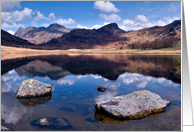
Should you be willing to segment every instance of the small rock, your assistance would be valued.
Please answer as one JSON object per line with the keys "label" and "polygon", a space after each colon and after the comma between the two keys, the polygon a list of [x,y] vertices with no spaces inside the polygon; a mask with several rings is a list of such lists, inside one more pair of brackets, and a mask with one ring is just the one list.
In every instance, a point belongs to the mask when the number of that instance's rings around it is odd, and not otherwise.
{"label": "small rock", "polygon": [[1,127],[1,131],[10,131],[10,129],[6,127],[2,126]]}
{"label": "small rock", "polygon": [[63,130],[63,131],[67,129],[73,129],[73,127],[72,126],[66,118],[53,117],[49,117],[50,120],[49,120],[51,124],[48,126],[42,126],[38,124],[38,122],[40,119],[33,120],[31,123],[31,125],[41,128],[48,129],[59,130]]}
{"label": "small rock", "polygon": [[104,86],[100,86],[96,89],[99,91],[103,92],[108,88],[102,87]]}
{"label": "small rock", "polygon": [[38,121],[37,123],[41,126],[47,126],[51,125],[50,119],[46,118],[43,118],[39,120]]}
{"label": "small rock", "polygon": [[50,95],[51,93],[51,89],[52,89],[50,84],[45,84],[36,80],[32,79],[27,80],[22,81],[22,83],[21,84],[17,91],[16,96],[17,98],[21,98],[34,97],[39,96]]}
{"label": "small rock", "polygon": [[112,116],[123,119],[139,119],[144,118],[149,115],[153,113],[158,113],[162,112],[166,110],[166,106],[170,105],[170,101],[163,99],[158,95],[149,91],[145,90],[141,90],[143,91],[136,91],[132,93],[125,95],[115,97],[107,101],[98,102],[94,105],[96,109],[96,110],[104,112],[109,115]]}

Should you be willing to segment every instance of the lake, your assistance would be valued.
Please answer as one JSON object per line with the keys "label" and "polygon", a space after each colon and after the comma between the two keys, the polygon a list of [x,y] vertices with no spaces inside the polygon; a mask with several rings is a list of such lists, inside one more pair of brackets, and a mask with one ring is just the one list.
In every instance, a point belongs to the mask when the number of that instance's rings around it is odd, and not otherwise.
{"label": "lake", "polygon": [[[100,55],[68,55],[44,56],[20,58],[1,61],[1,125],[16,131],[91,131],[181,131],[181,55],[163,55],[165,56],[157,55],[141,55],[104,54]],[[116,96],[128,94],[134,91],[138,91],[141,90],[147,90],[155,93],[159,95],[164,99],[171,101],[171,105],[167,107],[165,112],[151,115],[143,119],[133,120],[120,120],[96,111],[94,107],[95,102],[108,100]],[[16,92],[22,81],[28,79],[33,79],[52,85],[52,95],[37,98],[25,99],[16,99]],[[37,120],[46,117],[51,118],[52,126],[37,126]],[[107,88],[107,90],[103,92],[97,90],[97,86],[103,86]],[[63,123],[68,125],[64,127]]]}

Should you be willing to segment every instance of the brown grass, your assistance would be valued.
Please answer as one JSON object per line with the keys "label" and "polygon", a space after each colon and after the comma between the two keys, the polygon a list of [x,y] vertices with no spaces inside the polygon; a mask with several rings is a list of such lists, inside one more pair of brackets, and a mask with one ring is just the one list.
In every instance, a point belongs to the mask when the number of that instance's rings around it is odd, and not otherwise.
{"label": "brown grass", "polygon": [[128,49],[124,50],[117,50],[111,49],[107,50],[99,49],[85,49],[81,50],[77,49],[61,50],[39,50],[23,48],[10,47],[6,46],[1,46],[1,60],[11,59],[16,58],[20,58],[32,56],[50,55],[60,55],[64,54],[73,55],[80,55],[82,54],[86,55],[95,54],[131,54],[152,55],[170,55],[181,54],[181,50],[174,50],[169,51],[165,50],[143,50],[145,51],[137,50],[132,50]]}

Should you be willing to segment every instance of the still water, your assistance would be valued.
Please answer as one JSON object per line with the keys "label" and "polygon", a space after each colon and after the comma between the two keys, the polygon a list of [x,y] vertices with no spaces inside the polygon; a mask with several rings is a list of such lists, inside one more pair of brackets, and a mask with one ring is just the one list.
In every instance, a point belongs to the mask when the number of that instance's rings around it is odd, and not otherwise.
{"label": "still water", "polygon": [[[112,131],[167,131],[171,130],[176,131],[181,131],[181,56],[149,56],[115,55],[81,55],[75,56],[61,55],[59,56],[45,56],[22,58],[1,61],[1,124],[4,126],[17,131],[29,131],[33,130],[40,131],[55,131],[59,130],[64,131]],[[108,116],[102,113],[97,112],[94,107],[95,102],[107,100],[111,99],[113,97],[130,93],[139,90],[148,90],[160,95],[163,98],[171,101],[171,105],[167,107],[165,112],[153,115],[143,119],[135,120],[119,120]],[[32,78],[45,83],[51,84],[52,88],[52,95],[44,97],[27,99],[16,99],[16,92],[22,81]],[[45,117],[50,118],[52,122],[52,125],[48,127],[38,126],[36,122],[40,119]],[[104,92],[97,91],[97,86],[103,86],[108,89]]]}

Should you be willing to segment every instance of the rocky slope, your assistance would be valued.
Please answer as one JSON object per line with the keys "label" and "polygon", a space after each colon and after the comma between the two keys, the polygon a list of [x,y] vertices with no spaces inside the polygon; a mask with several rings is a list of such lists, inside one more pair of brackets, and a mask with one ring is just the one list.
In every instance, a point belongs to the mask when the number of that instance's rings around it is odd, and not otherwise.
{"label": "rocky slope", "polygon": [[32,43],[36,44],[37,45],[42,43],[46,43],[46,42],[51,40],[52,38],[56,38],[60,37],[65,33],[67,33],[71,31],[73,29],[67,28],[65,27],[56,23],[55,23],[53,24],[52,24],[46,28],[44,27],[37,27],[29,26],[25,28],[20,27],[15,33],[14,35],[23,39],[25,39]]}

